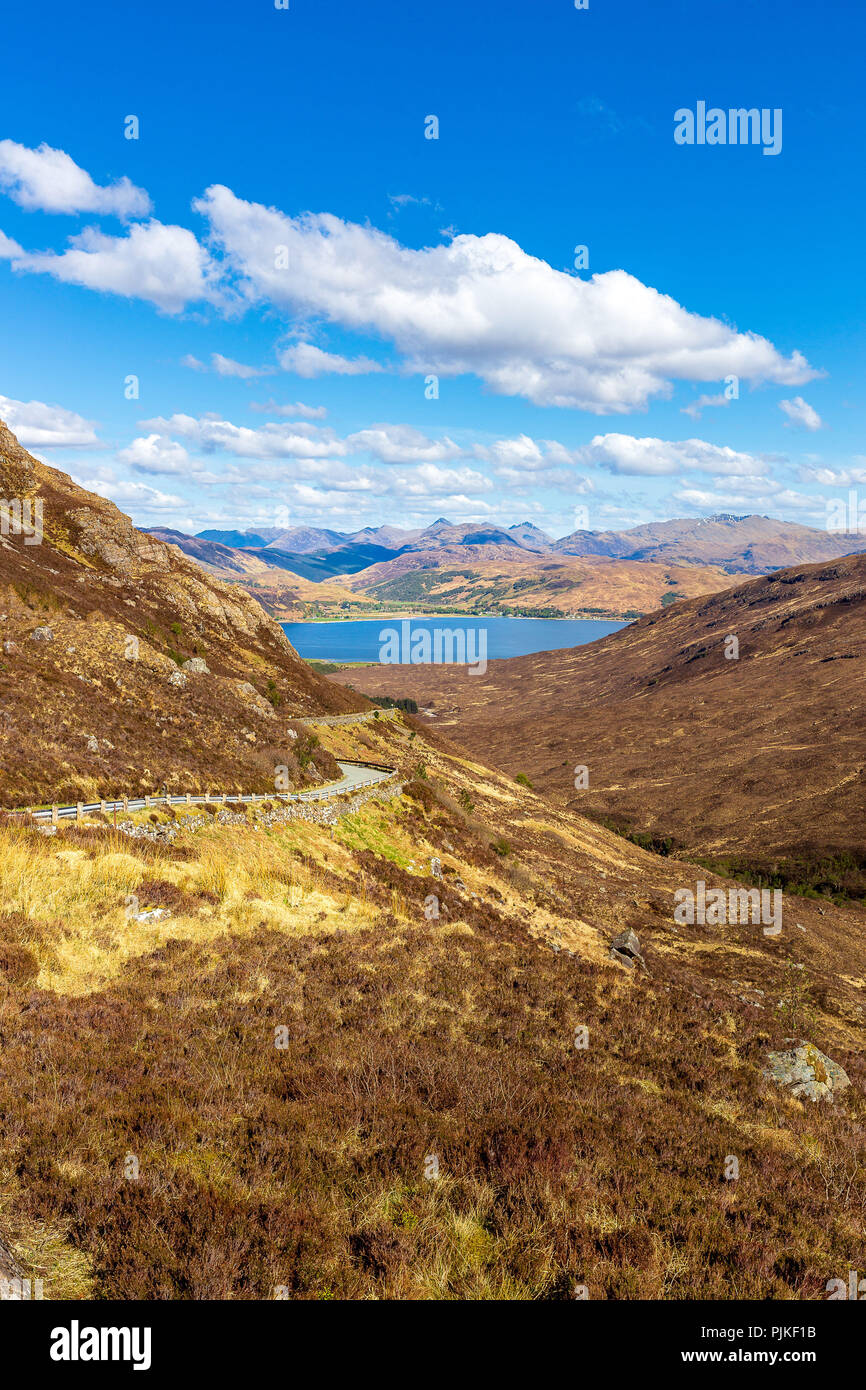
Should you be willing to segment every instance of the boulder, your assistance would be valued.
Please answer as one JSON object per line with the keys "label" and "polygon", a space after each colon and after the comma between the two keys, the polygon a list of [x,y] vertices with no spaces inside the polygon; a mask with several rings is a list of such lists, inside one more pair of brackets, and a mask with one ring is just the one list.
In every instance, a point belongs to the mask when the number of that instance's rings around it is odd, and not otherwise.
{"label": "boulder", "polygon": [[47,626],[42,626],[34,629],[30,636],[30,640],[37,641],[54,641],[54,635],[52,629]]}
{"label": "boulder", "polygon": [[639,939],[633,929],[627,929],[613,939],[610,946],[609,957],[629,970],[634,968],[634,963],[638,962],[643,970],[649,972],[641,951]]}
{"label": "boulder", "polygon": [[185,688],[189,680],[183,670],[178,669],[171,672],[168,678],[168,683],[174,687]]}
{"label": "boulder", "polygon": [[850,1085],[850,1080],[843,1068],[810,1043],[801,1042],[797,1047],[784,1052],[768,1054],[768,1066],[764,1071],[764,1076],[780,1085],[788,1087],[793,1095],[801,1099],[826,1100],[832,1103],[840,1092]]}
{"label": "boulder", "polygon": [[209,668],[204,660],[198,657],[194,657],[182,663],[182,670],[194,674],[210,674]]}

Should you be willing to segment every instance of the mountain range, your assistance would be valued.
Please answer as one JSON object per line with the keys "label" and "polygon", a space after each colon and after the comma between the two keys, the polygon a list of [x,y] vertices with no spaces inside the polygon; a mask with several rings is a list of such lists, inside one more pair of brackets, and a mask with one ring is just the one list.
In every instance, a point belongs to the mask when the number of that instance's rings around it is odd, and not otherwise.
{"label": "mountain range", "polygon": [[454,524],[442,517],[426,527],[409,531],[388,525],[346,533],[311,527],[205,530],[194,536],[166,528],[152,528],[149,535],[179,548],[214,576],[244,585],[276,617],[284,620],[362,616],[407,609],[549,617],[600,616],[630,620],[676,598],[691,597],[727,588],[740,576],[765,574],[788,565],[821,562],[866,549],[864,534],[824,531],[759,515],[720,514],[706,518],[680,518],[642,525],[623,531],[577,531],[557,541],[528,521],[506,527],[475,523]]}
{"label": "mountain range", "polygon": [[684,565],[715,565],[730,573],[763,574],[793,563],[813,563],[866,549],[866,536],[860,533],[831,532],[759,515],[718,514],[707,518],[680,518],[639,525],[624,531],[579,530],[557,540],[527,521],[506,528],[484,523],[452,523],[442,517],[423,529],[403,530],[388,525],[346,533],[312,527],[260,528],[254,531],[203,530],[195,536],[153,527],[150,533],[180,546],[185,552],[214,565],[249,572],[252,561],[273,569],[286,569],[315,580],[351,573],[406,555],[464,548],[495,547],[502,557],[550,556],[595,557]]}

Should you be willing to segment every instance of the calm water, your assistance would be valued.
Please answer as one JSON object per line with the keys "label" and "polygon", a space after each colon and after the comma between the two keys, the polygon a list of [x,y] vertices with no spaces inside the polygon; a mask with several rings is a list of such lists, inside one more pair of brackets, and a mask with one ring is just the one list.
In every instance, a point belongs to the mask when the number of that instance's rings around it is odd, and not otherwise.
{"label": "calm water", "polygon": [[[452,616],[411,618],[411,631],[461,628],[468,632],[487,630],[487,659],[491,660],[580,645],[594,641],[625,626],[622,622],[583,619],[563,620],[524,618],[473,618]],[[384,616],[373,620],[287,623],[281,624],[290,641],[302,657],[324,660],[378,662],[381,644],[379,634],[386,628],[401,631],[401,619]]]}

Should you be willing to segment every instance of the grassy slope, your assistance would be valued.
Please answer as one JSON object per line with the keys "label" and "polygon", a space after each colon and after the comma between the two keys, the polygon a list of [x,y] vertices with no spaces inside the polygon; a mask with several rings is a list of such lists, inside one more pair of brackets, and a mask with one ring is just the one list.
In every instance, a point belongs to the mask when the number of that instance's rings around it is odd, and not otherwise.
{"label": "grassy slope", "polygon": [[[822,1297],[826,1280],[863,1266],[863,1040],[862,913],[797,903],[774,941],[754,927],[673,929],[671,891],[695,880],[695,868],[651,856],[464,758],[402,720],[320,730],[331,752],[397,763],[411,782],[394,803],[371,802],[333,829],[297,822],[282,828],[210,826],[166,848],[72,827],[51,839],[0,826],[0,1043],[0,1231],[28,1272],[46,1278],[46,1296],[271,1298],[278,1284],[300,1297],[570,1297],[575,1283],[587,1283],[592,1298]],[[846,1067],[854,1084],[836,1109],[795,1102],[760,1077],[765,1053],[789,1034],[807,1036]],[[606,941],[628,924],[639,930],[652,974],[628,974],[606,960]],[[170,905],[173,917],[133,925],[123,912],[130,892],[145,906]],[[739,1182],[722,1180],[726,1155],[739,1158]],[[138,1181],[123,1177],[128,1154],[140,1160]],[[431,892],[443,905],[438,921],[424,916]],[[589,1027],[589,1049],[574,1048],[577,1026]],[[442,857],[444,879],[429,876],[431,856]],[[440,1179],[425,1180],[431,1154],[439,1159]],[[287,1048],[275,1048],[275,1029],[286,1025]]]}

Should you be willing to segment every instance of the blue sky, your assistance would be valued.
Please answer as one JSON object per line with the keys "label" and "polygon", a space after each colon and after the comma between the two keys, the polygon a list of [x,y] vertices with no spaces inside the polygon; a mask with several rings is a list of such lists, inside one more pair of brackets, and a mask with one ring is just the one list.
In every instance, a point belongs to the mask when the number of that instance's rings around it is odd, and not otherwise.
{"label": "blue sky", "polygon": [[[139,523],[194,531],[211,526],[424,524],[443,514],[455,520],[533,521],[558,535],[680,515],[757,511],[823,527],[828,502],[865,489],[864,366],[862,15],[852,5],[740,0],[712,9],[687,0],[506,3],[420,5],[289,0],[288,11],[265,4],[59,5],[6,15],[4,81],[0,94],[0,413],[37,455],[115,501]],[[766,155],[761,144],[676,144],[675,112],[707,108],[781,111],[781,151]],[[139,139],[124,138],[128,116],[138,117]],[[426,117],[438,117],[438,139],[425,139]],[[587,247],[588,267],[574,265],[577,246]]]}

